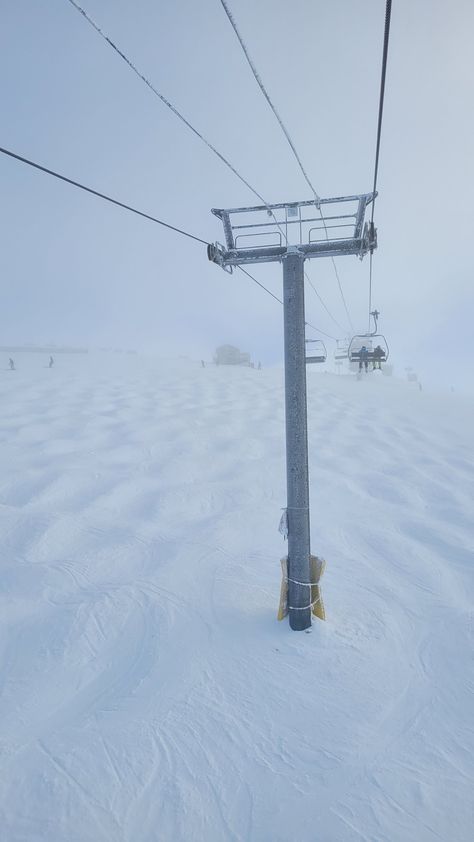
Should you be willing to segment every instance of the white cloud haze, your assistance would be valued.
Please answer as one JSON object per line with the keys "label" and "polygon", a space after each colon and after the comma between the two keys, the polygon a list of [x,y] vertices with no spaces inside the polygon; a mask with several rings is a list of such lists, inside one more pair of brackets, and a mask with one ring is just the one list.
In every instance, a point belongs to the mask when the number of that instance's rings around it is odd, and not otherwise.
{"label": "white cloud haze", "polygon": [[[268,363],[282,359],[282,308],[239,273],[229,276],[207,261],[205,248],[2,156],[2,342],[55,341],[156,349],[171,348],[206,357],[220,341],[231,341]],[[461,0],[448,5],[437,0],[397,0],[393,8],[376,216],[380,246],[374,258],[374,303],[382,313],[380,325],[389,340],[396,369],[410,364],[428,378],[465,386],[472,377],[472,226],[474,74],[470,41],[474,20],[472,3]],[[209,208],[254,204],[254,197],[192,133],[150,93],[66,0],[35,1],[4,0],[0,38],[2,125],[1,145],[212,241],[223,235]],[[371,191],[385,4],[382,0],[320,2],[271,0],[234,0],[231,8],[264,81],[292,135],[301,158],[321,196]],[[219,0],[137,0],[84,0],[85,8],[149,78],[270,202],[312,198],[280,129],[256,85]],[[368,262],[349,257],[337,261],[353,322],[360,330],[366,327]],[[306,268],[336,318],[344,323],[344,312],[330,260],[314,260]],[[336,328],[308,287],[307,318],[331,334]],[[281,289],[281,266],[254,267],[256,276],[278,294]]]}

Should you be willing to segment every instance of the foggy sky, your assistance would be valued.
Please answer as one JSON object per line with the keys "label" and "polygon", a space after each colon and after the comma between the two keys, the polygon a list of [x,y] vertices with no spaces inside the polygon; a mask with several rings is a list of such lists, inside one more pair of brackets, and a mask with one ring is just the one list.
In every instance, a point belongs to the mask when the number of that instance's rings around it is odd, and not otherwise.
{"label": "foggy sky", "polygon": [[[207,261],[205,247],[107,204],[0,155],[2,193],[0,266],[2,282],[1,343],[62,342],[176,352],[208,358],[217,344],[230,341],[268,364],[282,360],[282,307],[237,271],[231,276]],[[474,17],[471,0],[394,0],[376,212],[380,246],[374,258],[374,304],[381,312],[380,327],[388,339],[397,372],[411,364],[421,375],[457,384],[472,378],[472,315],[474,302],[472,260],[473,117],[474,71],[471,45]],[[1,145],[209,240],[223,240],[220,224],[209,208],[256,204],[251,192],[140,82],[66,0],[2,0],[0,38],[2,124]],[[320,196],[335,196],[372,190],[385,1],[381,0],[292,0],[232,0],[231,8],[251,54]],[[82,0],[85,9],[167,98],[220,150],[269,203],[312,198],[289,147],[252,76],[219,0]],[[368,261],[346,256],[337,262],[354,327],[366,330]],[[350,333],[330,260],[321,259],[305,264],[309,274],[337,321]],[[334,336],[342,335],[308,287],[306,295],[307,319]],[[254,267],[255,276],[281,295],[281,265]]]}

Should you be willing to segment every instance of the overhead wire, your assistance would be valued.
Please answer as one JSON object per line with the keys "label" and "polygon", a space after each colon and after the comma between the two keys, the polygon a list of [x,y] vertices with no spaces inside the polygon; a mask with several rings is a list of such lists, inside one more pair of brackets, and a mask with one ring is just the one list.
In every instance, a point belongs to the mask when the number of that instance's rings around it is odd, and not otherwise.
{"label": "overhead wire", "polygon": [[[270,211],[280,231],[282,230],[268,204],[263,197],[236,169],[181,113],[168,99],[161,94],[136,66],[115,44],[75,0],[67,0],[71,4],[160,100],[227,166]],[[320,207],[320,197],[308,176],[289,133],[269,95],[241,36],[226,0],[220,1],[234,30],[254,77],[280,126],[291,148],[306,181],[312,192],[323,223],[327,239],[329,239],[326,223]],[[1,152],[99,197],[183,235],[207,245],[206,241],[141,211],[46,168],[0,147]],[[383,112],[391,14],[391,0],[386,0],[385,27],[380,91],[374,176],[371,224],[373,224],[380,149],[381,131]],[[334,257],[331,258],[340,293],[348,321],[353,331],[353,326]],[[306,272],[306,279],[328,314],[338,327],[342,327],[328,309]],[[372,252],[370,258],[369,293],[369,330],[372,293]],[[281,303],[279,299],[245,270],[238,266],[241,270],[273,297]],[[330,336],[319,329],[314,328],[324,335]]]}
{"label": "overhead wire", "polygon": [[17,160],[62,181],[72,185],[88,193],[96,196],[108,202],[173,231],[205,245],[208,245],[208,241],[177,227],[170,224],[149,214],[83,184],[35,162],[0,146],[0,153]]}
{"label": "overhead wire", "polygon": [[[200,243],[208,245],[207,241],[142,211],[83,184],[11,151],[0,146],[0,153],[14,159],[97,197],[171,230]],[[242,267],[238,265],[238,268],[262,289],[272,297],[280,304],[283,305],[283,301],[266,287],[252,275]],[[335,338],[311,324],[307,322],[308,325],[318,332],[330,338]]]}
{"label": "overhead wire", "polygon": [[[306,181],[312,192],[322,220],[327,240],[329,241],[329,237],[325,220],[320,205],[320,197],[308,176],[289,133],[274,104],[251,57],[226,0],[220,0],[222,6],[234,31],[255,79],[263,95],[271,109],[297,161],[301,171]],[[331,259],[344,308],[351,330],[354,331],[352,320],[347,305],[334,257],[331,257]],[[306,279],[322,303],[322,300],[309,278],[308,274],[305,272]],[[339,322],[334,318],[325,305],[323,305],[337,326],[344,331]]]}
{"label": "overhead wire", "polygon": [[[240,265],[236,267],[266,292],[271,296],[279,303],[283,306],[283,301],[260,282],[250,273]],[[337,338],[321,330],[311,323],[305,320],[305,325],[313,329],[324,336],[337,342]]]}
{"label": "overhead wire", "polygon": [[[76,0],[67,0],[82,16],[86,21],[140,79],[144,82],[154,95],[182,121],[233,173],[265,206],[273,218],[280,232],[287,242],[287,237],[266,200],[241,174],[219,150],[199,131],[189,121],[163,94],[158,91],[150,81],[127,56],[108,36]],[[325,309],[338,327],[342,329],[340,325],[332,315],[314,286],[310,281],[311,286],[318,296]],[[309,281],[306,271],[304,276]],[[315,195],[314,189],[308,181]]]}
{"label": "overhead wire", "polygon": [[[348,321],[352,332],[354,332],[354,327],[346,301],[335,260],[333,256],[331,256],[331,259],[337,281],[339,290]],[[324,226],[326,233],[326,239],[329,240],[327,229],[324,222]],[[321,208],[320,211],[321,214]]]}
{"label": "overhead wire", "polygon": [[305,278],[309,284],[315,294],[319,300],[321,304],[337,327],[344,332],[344,329],[340,323],[336,319],[329,310],[327,306],[316,288],[311,280],[309,276],[305,270]]}
{"label": "overhead wire", "polygon": [[284,134],[301,170],[306,181],[312,192],[319,202],[320,198],[317,193],[307,174],[290,135],[281,118],[265,87],[253,61],[250,56],[242,37],[238,29],[234,18],[226,0],[220,0],[222,5],[238,39],[245,56],[255,78],[263,94],[275,116]]}
{"label": "overhead wire", "polygon": [[237,268],[271,296],[279,303],[283,306],[283,301],[266,287],[260,282],[250,273],[245,269],[242,266],[238,265]]}
{"label": "overhead wire", "polygon": [[337,342],[337,338],[332,335],[328,334],[316,327],[311,323],[307,321],[305,321],[305,325],[308,326],[330,339]]}
{"label": "overhead wire", "polygon": [[[387,66],[392,4],[391,0],[386,0],[383,47],[381,75],[377,127],[376,144],[373,189],[373,196],[371,216],[371,226],[373,226],[377,183],[380,151],[382,124],[385,92],[386,72]],[[371,250],[369,262],[369,285],[368,308],[368,329],[370,332],[370,319],[372,308],[373,265],[372,262],[373,254]]]}
{"label": "overhead wire", "polygon": [[67,0],[84,18],[89,24],[129,67],[147,86],[160,101],[174,113],[176,117],[184,123],[234,174],[266,207],[267,205],[265,200],[258,192],[238,171],[222,153],[197,129],[188,120],[163,94],[159,92],[149,80],[125,54],[116,45],[82,7],[74,0]]}
{"label": "overhead wire", "polygon": [[386,0],[386,6],[384,30],[383,50],[381,76],[377,130],[376,151],[374,173],[373,192],[374,196],[372,204],[371,223],[374,219],[374,214],[379,161],[384,101],[387,63],[390,31],[391,15],[392,0]]}

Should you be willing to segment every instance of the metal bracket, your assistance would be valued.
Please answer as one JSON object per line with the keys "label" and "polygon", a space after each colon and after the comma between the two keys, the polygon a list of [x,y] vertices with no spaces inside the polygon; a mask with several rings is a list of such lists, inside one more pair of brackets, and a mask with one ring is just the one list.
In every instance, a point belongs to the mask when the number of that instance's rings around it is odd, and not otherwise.
{"label": "metal bracket", "polygon": [[233,266],[225,263],[225,250],[223,246],[217,242],[216,243],[207,245],[207,254],[209,261],[216,263],[218,265],[228,273],[231,274],[233,273]]}
{"label": "metal bracket", "polygon": [[376,249],[378,244],[377,237],[377,230],[373,222],[365,222],[364,226],[360,252],[359,253],[359,258],[361,261],[368,250],[372,255],[375,248]]}

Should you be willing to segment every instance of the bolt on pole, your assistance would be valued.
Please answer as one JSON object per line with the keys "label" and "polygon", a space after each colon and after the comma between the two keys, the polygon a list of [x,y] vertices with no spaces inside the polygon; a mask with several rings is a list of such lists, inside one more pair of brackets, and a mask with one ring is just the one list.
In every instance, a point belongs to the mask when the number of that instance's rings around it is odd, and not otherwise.
{"label": "bolt on pole", "polygon": [[299,252],[289,250],[283,261],[285,383],[286,443],[288,541],[289,615],[290,626],[294,630],[304,630],[311,626],[310,547],[309,490],[307,424],[306,373],[305,319],[304,300],[304,257]]}

